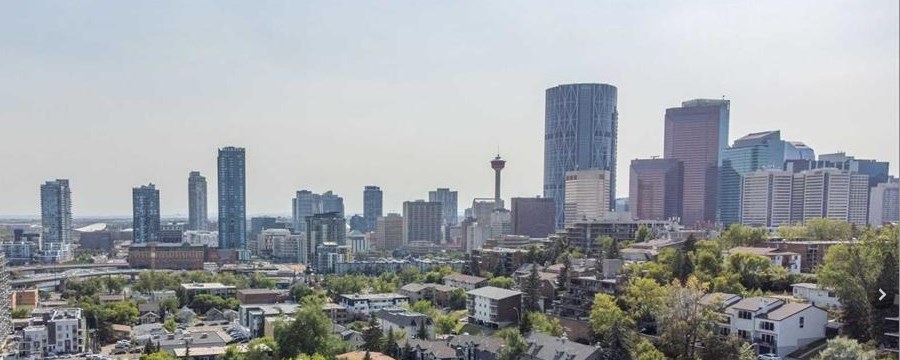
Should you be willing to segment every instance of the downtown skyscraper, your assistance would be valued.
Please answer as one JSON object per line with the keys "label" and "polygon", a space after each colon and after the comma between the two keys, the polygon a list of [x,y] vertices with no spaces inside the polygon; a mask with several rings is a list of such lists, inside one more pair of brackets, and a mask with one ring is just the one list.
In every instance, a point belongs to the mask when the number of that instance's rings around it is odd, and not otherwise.
{"label": "downtown skyscraper", "polygon": [[42,230],[41,239],[44,246],[57,249],[62,248],[62,245],[67,245],[72,243],[72,228],[71,193],[68,179],[58,179],[54,181],[48,181],[41,185],[41,214]]}
{"label": "downtown skyscraper", "polygon": [[719,187],[719,172],[722,165],[723,154],[727,146],[730,111],[730,100],[696,99],[683,102],[681,107],[667,109],[665,115],[664,158],[679,160],[683,166],[682,223],[688,227],[711,226],[716,222]]}
{"label": "downtown skyscraper", "polygon": [[207,230],[208,224],[207,182],[205,177],[201,175],[199,171],[192,171],[189,176],[188,183],[188,189],[189,215],[188,228],[191,230]]}
{"label": "downtown skyscraper", "polygon": [[151,182],[150,184],[133,188],[132,194],[133,198],[133,243],[143,243],[156,242],[160,241],[160,215],[159,192]]}
{"label": "downtown skyscraper", "polygon": [[556,228],[562,228],[565,223],[565,177],[567,171],[597,169],[610,171],[608,205],[610,209],[615,207],[617,139],[618,116],[617,105],[617,87],[606,84],[569,84],[546,89],[545,117],[544,176],[543,194],[545,198],[551,198],[555,201],[556,213]]}
{"label": "downtown skyscraper", "polygon": [[227,147],[219,149],[217,162],[218,176],[218,236],[220,249],[235,249],[242,250],[246,249],[246,186],[245,163],[245,149],[236,147]]}
{"label": "downtown skyscraper", "polygon": [[455,226],[458,222],[458,191],[452,191],[448,188],[437,188],[438,189],[429,192],[429,202],[440,202],[442,205],[443,226]]}
{"label": "downtown skyscraper", "polygon": [[363,202],[363,215],[366,226],[366,231],[374,231],[376,227],[378,218],[382,216],[383,212],[383,193],[379,186],[370,185],[364,187]]}

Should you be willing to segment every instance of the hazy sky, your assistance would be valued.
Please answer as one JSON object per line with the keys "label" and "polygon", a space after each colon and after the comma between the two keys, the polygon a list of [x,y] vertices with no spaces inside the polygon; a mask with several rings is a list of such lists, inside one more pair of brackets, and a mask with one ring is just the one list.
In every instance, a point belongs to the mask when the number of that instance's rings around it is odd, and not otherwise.
{"label": "hazy sky", "polygon": [[290,214],[290,200],[296,189],[333,190],[344,197],[348,213],[361,212],[362,188],[369,183],[383,187],[385,211],[400,211],[402,201],[423,198],[436,186],[458,189],[461,209],[475,197],[492,196],[493,176],[488,162],[499,148],[508,161],[504,176],[503,197],[542,194],[544,95],[545,88],[572,82],[601,82],[617,85],[619,118],[618,195],[627,196],[629,160],[662,154],[663,112],[688,98],[725,96],[732,101],[730,140],[754,131],[780,129],[784,139],[804,141],[820,154],[842,150],[858,157],[891,161],[893,175],[898,168],[898,63],[898,1],[815,1],[332,1],[242,2],[22,1],[0,4],[0,214],[39,214],[39,185],[47,179],[70,178],[75,216],[131,214],[131,187],[152,182],[160,188],[162,214],[187,214],[187,173],[197,169],[208,177],[211,216],[216,208],[216,148],[230,145],[247,147],[248,213]]}

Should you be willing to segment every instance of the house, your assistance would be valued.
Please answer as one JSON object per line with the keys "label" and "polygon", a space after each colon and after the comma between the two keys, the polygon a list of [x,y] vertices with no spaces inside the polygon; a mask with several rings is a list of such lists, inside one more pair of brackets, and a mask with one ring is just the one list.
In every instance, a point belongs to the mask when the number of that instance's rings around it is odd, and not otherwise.
{"label": "house", "polygon": [[282,320],[282,318],[292,319],[301,305],[293,303],[284,303],[282,304],[252,304],[240,305],[239,310],[239,323],[243,326],[249,329],[251,338],[261,337],[265,335],[267,326]]}
{"label": "house", "polygon": [[169,298],[177,298],[177,293],[173,290],[162,290],[158,291],[154,291],[150,292],[149,298],[151,302],[161,302]]}
{"label": "house", "polygon": [[361,332],[337,326],[335,331],[341,339],[349,345],[353,349],[361,349],[365,343],[365,341]]}
{"label": "house", "polygon": [[722,336],[727,336],[731,334],[730,321],[730,317],[725,314],[725,309],[741,300],[741,296],[733,294],[716,292],[714,293],[705,294],[700,300],[700,304],[711,308],[717,313],[716,330],[715,328],[716,333]]}
{"label": "house", "polygon": [[409,297],[395,293],[377,293],[375,294],[343,294],[338,296],[338,303],[346,308],[349,315],[367,315],[372,312],[386,308],[401,307],[409,303]]}
{"label": "house", "polygon": [[806,300],[816,306],[824,308],[839,308],[842,306],[840,301],[834,292],[828,289],[820,288],[817,284],[805,283],[791,284],[793,296]]}
{"label": "house", "polygon": [[603,350],[599,347],[581,344],[570,340],[564,337],[555,337],[545,334],[537,332],[531,332],[525,339],[527,346],[524,354],[521,359],[526,360],[555,360],[559,359],[574,360],[595,360],[600,359]]}
{"label": "house", "polygon": [[422,360],[456,360],[458,359],[456,350],[448,345],[446,341],[436,340],[424,340],[411,338],[398,341],[398,348],[403,349],[406,345],[408,343],[414,355],[413,359]]}
{"label": "house", "polygon": [[154,312],[147,312],[139,317],[139,320],[140,324],[150,324],[157,323],[161,322],[162,318]]}
{"label": "house", "polygon": [[488,279],[483,277],[467,275],[458,273],[453,273],[443,277],[444,285],[446,285],[458,288],[462,288],[467,291],[473,290],[480,287],[486,286],[488,282]]}
{"label": "house", "polygon": [[452,336],[448,341],[448,345],[457,350],[458,359],[495,360],[499,359],[500,353],[505,344],[505,340],[499,337],[487,336],[461,335]]}
{"label": "house", "polygon": [[129,338],[132,332],[132,327],[127,325],[121,324],[111,324],[111,328],[113,336],[116,340],[127,339]]}
{"label": "house", "polygon": [[208,322],[226,321],[229,319],[227,319],[222,311],[215,308],[210,308],[204,315],[204,320]]}
{"label": "house", "polygon": [[725,308],[724,314],[728,317],[729,332],[750,342],[756,346],[759,353],[773,353],[780,356],[784,356],[808,344],[824,338],[827,321],[827,311],[809,303],[789,303],[782,299],[769,297],[751,297],[742,299]]}
{"label": "house", "polygon": [[494,328],[500,328],[512,324],[517,324],[521,316],[522,300],[522,293],[518,291],[504,289],[496,287],[486,286],[466,292],[468,296],[467,300],[468,320],[469,324],[474,324],[486,326]]}
{"label": "house", "polygon": [[800,254],[793,252],[785,251],[773,248],[755,247],[735,247],[727,250],[728,255],[735,254],[744,254],[760,256],[768,258],[771,266],[780,266],[785,268],[790,274],[800,274],[802,269],[801,264],[801,258]]}
{"label": "house", "polygon": [[176,321],[183,323],[189,324],[193,322],[193,321],[197,316],[197,314],[187,306],[184,306],[176,312]]}
{"label": "house", "polygon": [[139,313],[139,317],[151,312],[156,313],[160,316],[160,306],[158,302],[146,302],[140,303],[138,305]]}
{"label": "house", "polygon": [[417,337],[421,329],[424,329],[428,339],[434,338],[434,322],[430,317],[424,314],[408,311],[398,308],[392,309],[382,309],[373,313],[383,332],[400,330],[405,332],[410,337]]}
{"label": "house", "polygon": [[233,322],[239,319],[239,312],[234,310],[228,309],[222,311],[223,314],[226,321]]}

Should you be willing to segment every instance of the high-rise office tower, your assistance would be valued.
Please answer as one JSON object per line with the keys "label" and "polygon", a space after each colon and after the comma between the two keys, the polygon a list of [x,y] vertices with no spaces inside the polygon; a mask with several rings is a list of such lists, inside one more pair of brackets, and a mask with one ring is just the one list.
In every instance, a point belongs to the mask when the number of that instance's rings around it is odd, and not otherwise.
{"label": "high-rise office tower", "polygon": [[791,205],[793,198],[793,188],[794,174],[778,169],[759,169],[742,175],[742,181],[740,203],[740,221],[742,225],[774,228],[779,226],[792,224],[792,217]]}
{"label": "high-rise office tower", "polygon": [[442,207],[441,203],[421,200],[415,201],[407,201],[403,203],[403,244],[405,245],[415,241],[424,241],[440,243],[441,239]]}
{"label": "high-rise office tower", "polygon": [[442,205],[443,226],[453,226],[458,224],[458,191],[452,191],[448,188],[438,188],[433,191],[429,191],[429,202],[440,202]]}
{"label": "high-rise office tower", "polygon": [[12,304],[10,304],[11,296],[11,289],[9,281],[9,273],[7,267],[7,261],[4,253],[0,251],[0,336],[5,337],[13,332],[12,319]]}
{"label": "high-rise office tower", "polygon": [[561,229],[566,222],[564,208],[565,200],[565,179],[567,171],[598,169],[610,171],[609,183],[608,208],[614,208],[616,185],[616,164],[618,116],[617,107],[617,88],[607,84],[569,84],[546,89],[545,120],[544,176],[544,198],[552,198],[556,203],[556,226]]}
{"label": "high-rise office tower", "polygon": [[43,246],[67,246],[72,243],[71,233],[72,229],[71,194],[68,179],[58,179],[54,181],[48,181],[41,185],[41,200],[42,228],[41,241]]}
{"label": "high-rise office tower", "polygon": [[343,217],[345,213],[344,208],[343,198],[329,190],[321,195],[322,209],[322,213],[338,212]]}
{"label": "high-rise office tower", "polygon": [[682,162],[674,159],[637,159],[632,161],[630,166],[629,199],[629,210],[634,218],[642,220],[664,220],[680,217],[682,208],[683,172]]}
{"label": "high-rise office tower", "polygon": [[301,190],[296,192],[296,196],[293,200],[293,218],[294,228],[297,233],[306,232],[307,228],[307,217],[317,214],[322,213],[322,207],[321,196],[308,190]]}
{"label": "high-rise office tower", "polygon": [[133,243],[141,243],[156,242],[160,241],[160,215],[159,192],[151,182],[149,185],[143,185],[139,187],[135,187],[132,192],[133,198]]}
{"label": "high-rise office tower", "polygon": [[889,222],[896,222],[900,221],[900,185],[897,178],[891,177],[886,183],[882,183],[871,189],[869,209],[869,225],[877,227]]}
{"label": "high-rise office tower", "polygon": [[256,240],[263,231],[269,229],[284,229],[284,225],[278,223],[277,218],[269,216],[259,216],[250,218],[250,229],[249,236],[251,241]]}
{"label": "high-rise office tower", "polygon": [[785,160],[786,144],[780,137],[780,131],[765,131],[767,132],[752,133],[735,140],[732,146],[725,149],[723,153],[722,164],[719,175],[720,188],[718,204],[719,210],[719,223],[725,227],[741,222],[741,184],[743,175],[760,169],[781,169]]}
{"label": "high-rise office tower", "polygon": [[403,218],[400,214],[390,213],[385,216],[378,218],[375,233],[375,240],[373,246],[380,251],[387,251],[389,252],[401,247],[403,244]]}
{"label": "high-rise office tower", "polygon": [[610,210],[609,201],[610,171],[595,169],[593,170],[582,170],[570,171],[566,173],[565,192],[565,213],[567,225],[580,220],[600,220],[605,218]]}
{"label": "high-rise office tower", "polygon": [[363,199],[363,217],[365,221],[365,231],[374,231],[377,223],[378,218],[382,216],[383,212],[383,193],[379,186],[370,185],[365,187]]}
{"label": "high-rise office tower", "polygon": [[[803,213],[802,222],[814,218],[827,218],[846,221],[863,227],[868,221],[867,217],[868,209],[868,176],[835,169],[826,169],[809,170],[798,175],[803,178]],[[800,191],[796,187],[793,191]]]}
{"label": "high-rise office tower", "polygon": [[722,164],[723,153],[727,145],[730,108],[730,101],[725,100],[696,99],[683,102],[681,107],[667,109],[665,115],[664,158],[679,160],[683,163],[682,223],[688,227],[711,226],[716,220],[719,179],[719,170]]}
{"label": "high-rise office tower", "polygon": [[307,218],[307,229],[306,236],[308,241],[305,243],[308,247],[304,250],[307,252],[307,259],[316,259],[315,253],[318,246],[326,242],[335,243],[339,245],[346,245],[346,222],[342,214],[335,212],[327,212],[312,215]]}
{"label": "high-rise office tower", "polygon": [[188,183],[189,219],[188,224],[189,230],[207,230],[208,226],[207,190],[207,185],[206,178],[201,175],[199,171],[192,171],[189,176]]}
{"label": "high-rise office tower", "polygon": [[218,233],[220,249],[233,249],[246,250],[246,186],[245,163],[245,149],[236,147],[226,147],[218,150]]}
{"label": "high-rise office tower", "polygon": [[844,152],[829,154],[823,154],[819,155],[819,160],[828,163],[833,163],[836,167],[858,174],[869,176],[869,186],[873,187],[878,184],[887,182],[889,178],[889,163],[875,160],[871,160],[857,159],[853,156],[849,156]]}
{"label": "high-rise office tower", "polygon": [[814,150],[802,142],[798,141],[785,141],[785,146],[784,159],[815,160],[815,154]]}
{"label": "high-rise office tower", "polygon": [[522,235],[537,238],[542,238],[547,237],[555,232],[555,203],[552,199],[540,197],[524,198],[526,197],[515,197],[511,199],[511,207],[510,212],[512,227],[512,234],[517,235]]}

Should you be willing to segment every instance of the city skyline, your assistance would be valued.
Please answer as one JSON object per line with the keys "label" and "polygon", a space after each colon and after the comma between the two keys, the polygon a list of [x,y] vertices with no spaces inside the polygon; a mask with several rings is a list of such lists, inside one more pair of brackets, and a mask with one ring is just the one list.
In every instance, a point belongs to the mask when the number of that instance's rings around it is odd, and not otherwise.
{"label": "city skyline", "polygon": [[[285,9],[258,7],[257,17],[238,18],[243,11],[224,9],[219,16],[205,15],[207,4],[183,4],[183,17],[170,18],[166,28],[155,27],[169,6],[102,6],[110,13],[124,14],[105,23],[89,18],[101,5],[70,6],[68,13],[47,11],[41,4],[29,3],[0,16],[0,46],[10,60],[0,71],[7,97],[0,101],[0,121],[12,137],[0,145],[0,152],[18,154],[6,162],[12,168],[30,170],[0,173],[0,216],[39,216],[39,183],[59,178],[71,180],[73,217],[129,216],[129,191],[134,184],[153,182],[161,191],[162,216],[188,215],[183,175],[195,169],[216,183],[214,151],[223,146],[247,147],[247,215],[290,215],[290,197],[299,189],[331,189],[345,197],[347,214],[362,213],[362,188],[373,183],[384,190],[384,212],[400,212],[403,201],[422,199],[436,186],[459,190],[460,205],[492,194],[492,171],[484,164],[498,148],[509,164],[504,171],[503,199],[541,195],[544,90],[558,85],[585,82],[607,83],[618,87],[617,197],[627,197],[630,160],[662,154],[664,109],[694,98],[728,98],[732,105],[728,144],[746,134],[780,129],[782,138],[804,142],[820,154],[844,151],[859,158],[887,161],[897,166],[898,130],[897,43],[898,23],[894,13],[872,4],[854,4],[854,12],[839,4],[799,3],[768,7],[745,4],[706,4],[677,9],[666,3],[646,13],[620,4],[588,4],[570,9],[532,7],[518,16],[497,17],[508,10],[497,4],[473,15],[468,3],[448,4],[435,14],[416,7],[401,9],[388,5],[368,5],[423,19],[400,21],[395,29],[352,14],[330,26],[312,18],[307,26],[293,18],[309,8],[331,14],[342,13],[340,4],[286,5]],[[471,14],[459,23],[421,30],[413,25],[431,24],[461,13]],[[871,129],[866,136],[847,137],[847,118],[858,128]],[[229,25],[246,30],[231,37],[210,29]],[[640,37],[623,28],[624,24],[645,26]],[[658,54],[676,52],[692,54],[663,61]],[[373,50],[365,62],[344,62]],[[296,136],[326,133],[340,128],[341,136]],[[322,34],[308,34],[303,26],[322,27]],[[196,22],[217,26],[189,32]],[[116,45],[138,38],[134,48]],[[383,50],[374,50],[367,43],[378,40]],[[193,50],[200,43],[208,45],[206,53]],[[162,148],[155,141],[163,136],[170,140]],[[758,30],[750,37],[743,30],[751,26]],[[544,33],[550,23],[558,28]],[[43,26],[52,20],[61,26]]]}

